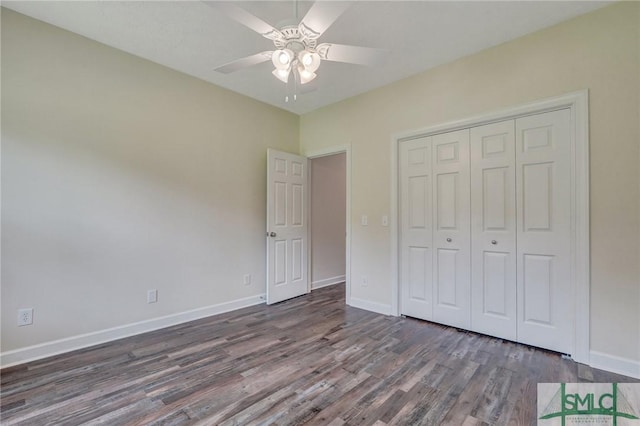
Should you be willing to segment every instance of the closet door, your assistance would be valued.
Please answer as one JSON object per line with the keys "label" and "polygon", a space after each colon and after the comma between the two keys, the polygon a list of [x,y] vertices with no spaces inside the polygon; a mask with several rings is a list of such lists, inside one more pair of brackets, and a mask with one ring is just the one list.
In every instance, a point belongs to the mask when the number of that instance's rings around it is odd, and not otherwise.
{"label": "closet door", "polygon": [[400,241],[401,253],[401,312],[405,315],[428,320],[432,320],[432,218],[431,137],[401,142],[399,157],[400,165],[401,231]]}
{"label": "closet door", "polygon": [[515,341],[517,337],[516,332],[516,244],[515,149],[514,120],[472,128],[470,136],[471,176],[471,238],[472,242],[471,257],[471,296],[472,330],[482,333]]}
{"label": "closet door", "polygon": [[432,136],[433,198],[433,211],[434,225],[433,229],[434,271],[434,298],[433,317],[434,321],[453,326],[469,329],[470,325],[470,184],[469,175],[469,129]]}
{"label": "closet door", "polygon": [[570,110],[561,110],[516,119],[516,150],[517,240],[518,341],[528,344],[565,353],[573,353],[573,334],[574,302],[571,298],[570,250],[571,232],[571,217]]}

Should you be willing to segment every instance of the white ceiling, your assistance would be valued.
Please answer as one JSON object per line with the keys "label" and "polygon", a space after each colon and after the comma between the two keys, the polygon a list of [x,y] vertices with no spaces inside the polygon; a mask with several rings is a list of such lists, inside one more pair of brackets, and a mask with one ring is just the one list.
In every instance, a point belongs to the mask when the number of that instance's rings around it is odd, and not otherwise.
{"label": "white ceiling", "polygon": [[[274,49],[271,42],[215,9],[199,1],[3,1],[2,6],[82,35],[108,45],[295,113],[302,114],[387,84],[599,8],[608,3],[591,1],[395,1],[352,1],[350,8],[320,37],[320,41],[388,49],[389,53],[383,65],[371,67],[324,61],[317,72],[318,76],[311,84],[315,91],[299,95],[296,102],[285,103],[286,86],[271,74],[272,64],[267,62],[230,74],[221,74],[212,70],[220,65],[257,52]],[[236,1],[238,5],[274,26],[294,16],[294,1]],[[311,2],[299,1],[299,18],[309,9]]]}

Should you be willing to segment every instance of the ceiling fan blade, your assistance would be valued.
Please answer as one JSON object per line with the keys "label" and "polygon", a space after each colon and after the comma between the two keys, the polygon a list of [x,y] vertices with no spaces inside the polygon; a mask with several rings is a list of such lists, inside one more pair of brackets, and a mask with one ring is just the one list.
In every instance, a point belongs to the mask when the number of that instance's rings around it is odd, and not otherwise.
{"label": "ceiling fan blade", "polygon": [[271,60],[272,51],[265,51],[259,53],[236,60],[223,65],[219,67],[214,70],[215,71],[226,74],[234,72],[244,68],[250,67],[257,64]]}
{"label": "ceiling fan blade", "polygon": [[300,29],[309,39],[316,39],[322,35],[344,12],[351,5],[350,2],[323,1],[317,0],[311,7],[300,23]]}
{"label": "ceiling fan blade", "polygon": [[330,43],[321,43],[316,49],[321,58],[325,60],[332,61],[350,63],[370,66],[379,64],[384,58],[387,53],[387,50],[372,48],[355,46]]}
{"label": "ceiling fan blade", "polygon": [[223,12],[239,23],[251,29],[266,38],[272,40],[281,39],[283,36],[281,32],[261,19],[241,8],[233,4],[226,2],[213,1],[205,2],[206,4]]}

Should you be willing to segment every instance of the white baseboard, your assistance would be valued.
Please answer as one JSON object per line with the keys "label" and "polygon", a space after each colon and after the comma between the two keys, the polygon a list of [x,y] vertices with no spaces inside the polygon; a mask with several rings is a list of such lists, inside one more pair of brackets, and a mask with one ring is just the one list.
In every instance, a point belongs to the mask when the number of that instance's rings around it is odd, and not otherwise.
{"label": "white baseboard", "polygon": [[333,277],[321,280],[313,281],[311,285],[311,289],[313,290],[345,282],[345,275],[341,275],[339,276]]}
{"label": "white baseboard", "polygon": [[265,303],[265,294],[258,295],[223,303],[143,321],[94,332],[70,337],[15,350],[0,353],[0,367],[3,368],[32,361],[115,340],[191,321],[259,304]]}
{"label": "white baseboard", "polygon": [[391,315],[392,310],[391,305],[379,303],[357,298],[351,297],[348,303],[350,306],[374,312],[379,313],[385,315]]}
{"label": "white baseboard", "polygon": [[635,378],[640,380],[640,361],[637,361],[608,354],[595,351],[590,351],[590,360],[589,364],[591,367]]}

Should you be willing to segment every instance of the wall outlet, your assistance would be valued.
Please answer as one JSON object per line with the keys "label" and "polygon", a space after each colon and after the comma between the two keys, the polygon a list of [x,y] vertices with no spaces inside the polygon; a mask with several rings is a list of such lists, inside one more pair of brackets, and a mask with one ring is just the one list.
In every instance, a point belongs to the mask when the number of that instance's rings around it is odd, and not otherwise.
{"label": "wall outlet", "polygon": [[362,215],[361,218],[361,225],[363,226],[367,226],[368,224],[368,216],[364,215]]}
{"label": "wall outlet", "polygon": [[362,276],[361,281],[361,285],[364,287],[368,286],[368,280],[366,276]]}
{"label": "wall outlet", "polygon": [[243,281],[244,285],[250,285],[252,279],[251,274],[245,274],[243,278]]}
{"label": "wall outlet", "polygon": [[32,325],[33,323],[33,308],[27,308],[23,309],[19,309],[18,312],[17,325],[20,326]]}
{"label": "wall outlet", "polygon": [[151,289],[153,290],[148,290],[147,297],[147,303],[151,304],[152,303],[156,303],[158,298],[158,293],[157,289]]}

